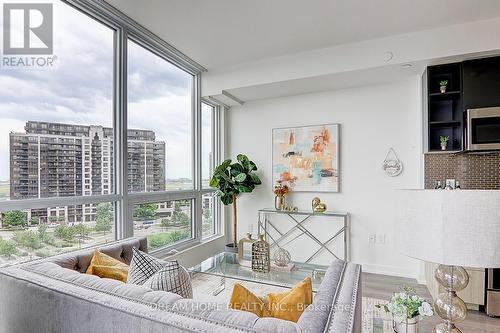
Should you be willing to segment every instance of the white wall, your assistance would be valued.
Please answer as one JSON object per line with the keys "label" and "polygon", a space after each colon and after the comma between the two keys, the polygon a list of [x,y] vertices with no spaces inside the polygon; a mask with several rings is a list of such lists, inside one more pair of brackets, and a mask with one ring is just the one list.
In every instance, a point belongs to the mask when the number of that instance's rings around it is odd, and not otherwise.
{"label": "white wall", "polygon": [[[422,175],[421,94],[420,79],[417,75],[409,80],[383,85],[249,102],[239,107],[235,107],[228,111],[228,155],[234,158],[239,153],[247,154],[258,166],[264,184],[251,193],[242,195],[238,201],[239,217],[239,237],[243,236],[251,223],[256,234],[257,209],[274,206],[271,179],[271,132],[273,128],[328,123],[341,123],[341,193],[324,193],[319,195],[328,206],[329,210],[350,212],[350,260],[362,264],[364,271],[419,278],[420,269],[418,262],[398,254],[394,246],[394,188],[413,188],[421,186]],[[394,148],[405,165],[402,176],[392,178],[385,175],[380,167],[390,146]],[[310,227],[321,234],[322,239],[335,233],[334,223],[317,218],[309,223]],[[315,193],[293,193],[290,200],[301,209],[310,209],[310,202]],[[312,250],[308,242],[298,241],[293,244],[292,257],[302,259],[307,252]],[[386,235],[386,244],[369,244],[369,234]],[[286,228],[285,221],[279,220],[280,227]]]}

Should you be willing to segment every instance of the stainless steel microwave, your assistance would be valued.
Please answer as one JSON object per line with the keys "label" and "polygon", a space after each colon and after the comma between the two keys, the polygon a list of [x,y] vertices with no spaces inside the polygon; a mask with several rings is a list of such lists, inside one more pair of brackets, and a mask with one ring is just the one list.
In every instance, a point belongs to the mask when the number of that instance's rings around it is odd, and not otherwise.
{"label": "stainless steel microwave", "polygon": [[487,150],[500,149],[500,107],[489,107],[491,108],[469,109],[467,111],[467,150]]}

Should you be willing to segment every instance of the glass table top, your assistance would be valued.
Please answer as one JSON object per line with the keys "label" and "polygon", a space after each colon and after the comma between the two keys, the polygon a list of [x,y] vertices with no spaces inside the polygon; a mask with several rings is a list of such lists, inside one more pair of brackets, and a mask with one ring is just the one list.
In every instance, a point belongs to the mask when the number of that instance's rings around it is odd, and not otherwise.
{"label": "glass table top", "polygon": [[271,268],[270,272],[266,273],[255,272],[249,267],[238,264],[237,253],[222,252],[205,260],[199,264],[190,268],[189,271],[194,274],[200,273],[251,282],[257,282],[269,285],[288,288],[292,287],[306,277],[310,277],[312,282],[313,291],[317,291],[323,279],[327,266],[304,263],[294,263],[294,267],[290,272],[284,271],[279,271]]}

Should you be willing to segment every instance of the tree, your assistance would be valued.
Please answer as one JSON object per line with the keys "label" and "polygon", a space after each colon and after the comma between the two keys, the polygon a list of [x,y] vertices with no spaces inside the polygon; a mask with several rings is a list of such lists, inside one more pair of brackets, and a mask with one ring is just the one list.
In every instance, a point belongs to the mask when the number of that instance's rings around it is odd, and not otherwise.
{"label": "tree", "polygon": [[145,204],[140,204],[135,207],[134,212],[134,218],[138,218],[144,220],[146,220],[151,219],[155,217],[157,208],[156,204],[152,203],[143,203]]}
{"label": "tree", "polygon": [[48,236],[47,231],[47,226],[44,224],[40,224],[38,227],[37,232],[38,230],[38,236],[41,242],[46,242]]}
{"label": "tree", "polygon": [[27,225],[28,221],[27,217],[27,213],[22,211],[9,211],[5,213],[4,220],[4,225],[10,227],[18,227],[22,226]]}
{"label": "tree", "polygon": [[221,200],[224,205],[233,205],[233,219],[232,238],[233,242],[232,247],[237,248],[237,211],[236,198],[242,193],[250,193],[254,190],[256,186],[261,184],[261,180],[255,172],[257,168],[256,164],[243,154],[239,154],[237,157],[237,162],[233,163],[229,158],[216,168],[210,182],[210,187],[217,189],[215,193]]}
{"label": "tree", "polygon": [[171,222],[168,218],[162,218],[161,221],[161,227],[163,230],[169,227]]}
{"label": "tree", "polygon": [[16,243],[10,240],[4,240],[0,239],[0,256],[3,256],[9,258],[18,252],[16,245]]}
{"label": "tree", "polygon": [[38,249],[42,247],[42,245],[37,233],[36,233],[32,231],[19,231],[21,232],[16,232],[13,238],[14,241],[21,246],[25,247],[26,248],[30,251],[30,259],[31,257],[31,252]]}
{"label": "tree", "polygon": [[184,212],[182,210],[179,202],[176,202],[173,214],[172,213],[171,223],[176,224],[189,224],[190,220],[190,217]]}
{"label": "tree", "polygon": [[68,226],[62,225],[60,225],[55,228],[54,233],[55,237],[62,239],[68,242],[69,242],[73,241],[75,234],[76,229]]}
{"label": "tree", "polygon": [[97,205],[96,212],[96,223],[94,229],[98,232],[103,232],[103,235],[112,230],[113,224],[113,207],[111,203],[101,203]]}

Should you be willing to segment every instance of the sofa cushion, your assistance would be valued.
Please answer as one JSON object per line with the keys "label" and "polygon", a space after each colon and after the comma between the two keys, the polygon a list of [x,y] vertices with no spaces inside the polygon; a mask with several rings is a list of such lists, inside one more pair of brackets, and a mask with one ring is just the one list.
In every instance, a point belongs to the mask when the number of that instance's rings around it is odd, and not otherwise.
{"label": "sofa cushion", "polygon": [[192,290],[191,279],[188,273],[185,268],[180,265],[175,261],[173,265],[167,265],[158,271],[145,282],[144,285],[149,287],[154,290],[161,291],[166,291],[178,294],[184,298],[192,298],[193,294]]}
{"label": "sofa cushion", "polygon": [[157,272],[161,269],[165,267],[178,267],[177,261],[173,261],[169,262],[160,260],[141,251],[133,247],[133,255],[130,264],[129,269],[129,273],[127,283],[142,285]]}
{"label": "sofa cushion", "polygon": [[91,260],[90,264],[87,269],[85,273],[99,276],[99,277],[115,279],[126,283],[128,272],[128,265],[127,265],[121,261],[103,253],[96,249]]}

